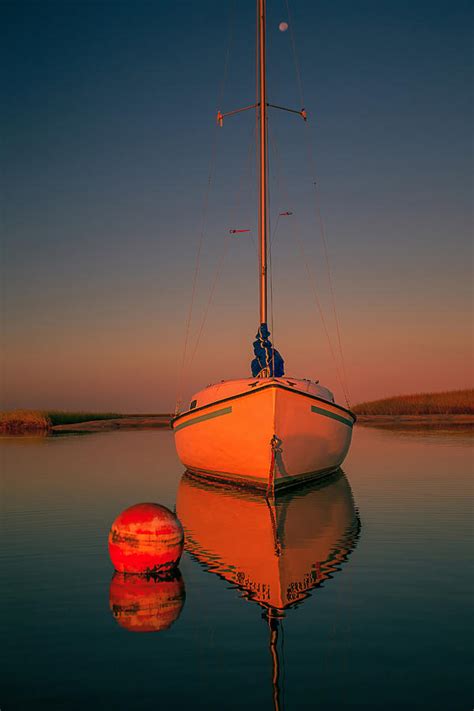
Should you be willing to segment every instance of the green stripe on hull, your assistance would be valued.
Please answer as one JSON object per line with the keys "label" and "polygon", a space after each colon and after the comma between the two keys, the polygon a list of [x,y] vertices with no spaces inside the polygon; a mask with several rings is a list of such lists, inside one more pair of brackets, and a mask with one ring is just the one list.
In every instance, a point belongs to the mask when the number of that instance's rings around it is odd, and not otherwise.
{"label": "green stripe on hull", "polygon": [[320,414],[338,421],[352,428],[354,423],[350,420],[330,411],[314,406],[311,406],[311,411],[317,414]]}
{"label": "green stripe on hull", "polygon": [[232,406],[231,406],[214,411],[208,414],[204,414],[182,423],[174,427],[174,431],[176,432],[184,428],[201,422],[231,413],[232,411]]}

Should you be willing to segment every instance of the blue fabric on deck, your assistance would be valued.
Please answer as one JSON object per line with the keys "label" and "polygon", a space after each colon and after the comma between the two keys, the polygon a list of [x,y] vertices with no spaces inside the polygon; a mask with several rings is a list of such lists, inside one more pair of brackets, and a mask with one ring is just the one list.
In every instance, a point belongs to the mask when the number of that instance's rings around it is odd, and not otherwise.
{"label": "blue fabric on deck", "polygon": [[272,345],[269,339],[270,333],[266,323],[262,323],[259,328],[253,345],[255,356],[251,363],[252,377],[280,377],[284,375],[284,362],[280,354]]}

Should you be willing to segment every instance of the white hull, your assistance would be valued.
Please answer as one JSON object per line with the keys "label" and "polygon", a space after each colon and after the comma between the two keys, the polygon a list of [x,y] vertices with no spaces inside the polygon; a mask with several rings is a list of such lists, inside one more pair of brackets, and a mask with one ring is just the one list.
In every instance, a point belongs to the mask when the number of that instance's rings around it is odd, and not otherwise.
{"label": "white hull", "polygon": [[[349,449],[355,417],[350,411],[311,393],[317,386],[309,387],[308,381],[276,379],[230,381],[198,394],[197,406],[174,419],[173,426],[178,456],[187,469],[215,478],[229,480],[266,489],[273,469],[275,490],[289,485],[333,471],[341,465]],[[273,468],[271,439],[276,435],[281,452],[276,451]]]}

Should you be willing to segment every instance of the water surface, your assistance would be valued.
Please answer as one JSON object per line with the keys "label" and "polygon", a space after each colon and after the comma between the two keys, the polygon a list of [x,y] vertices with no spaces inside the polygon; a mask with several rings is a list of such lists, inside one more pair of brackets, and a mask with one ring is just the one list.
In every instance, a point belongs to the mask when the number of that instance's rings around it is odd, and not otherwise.
{"label": "water surface", "polygon": [[[2,476],[0,560],[3,584],[1,613],[1,709],[83,708],[142,709],[150,708],[273,709],[275,702],[285,709],[471,709],[472,619],[470,608],[473,586],[469,559],[472,548],[471,503],[472,450],[468,432],[396,432],[357,427],[343,475],[297,492],[270,508],[260,499],[204,486],[183,476],[170,432],[153,430],[109,432],[82,436],[4,438],[0,440]],[[141,501],[156,501],[178,510],[188,533],[187,549],[180,564],[181,577],[139,591],[114,587],[106,543],[111,522],[123,508]],[[136,596],[139,605],[119,604]],[[289,605],[283,616],[273,610]]]}

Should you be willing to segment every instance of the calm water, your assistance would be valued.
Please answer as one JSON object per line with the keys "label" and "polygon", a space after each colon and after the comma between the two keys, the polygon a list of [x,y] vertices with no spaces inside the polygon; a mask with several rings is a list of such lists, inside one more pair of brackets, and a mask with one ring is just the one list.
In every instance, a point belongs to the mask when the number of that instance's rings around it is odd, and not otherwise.
{"label": "calm water", "polygon": [[[358,427],[343,476],[301,491],[271,509],[261,500],[203,486],[182,477],[182,468],[176,457],[170,431],[135,431],[49,438],[9,438],[0,440],[2,475],[0,560],[3,583],[0,648],[2,653],[0,709],[82,708],[139,709],[159,708],[272,709],[275,703],[286,709],[472,709],[472,618],[470,602],[473,591],[471,503],[472,450],[468,433],[400,433]],[[110,523],[123,508],[141,501],[156,501],[178,510],[189,538],[180,566],[182,578],[135,589],[113,580],[106,544]],[[281,620],[270,608],[294,602]],[[141,634],[130,630],[151,629],[156,631]]]}

